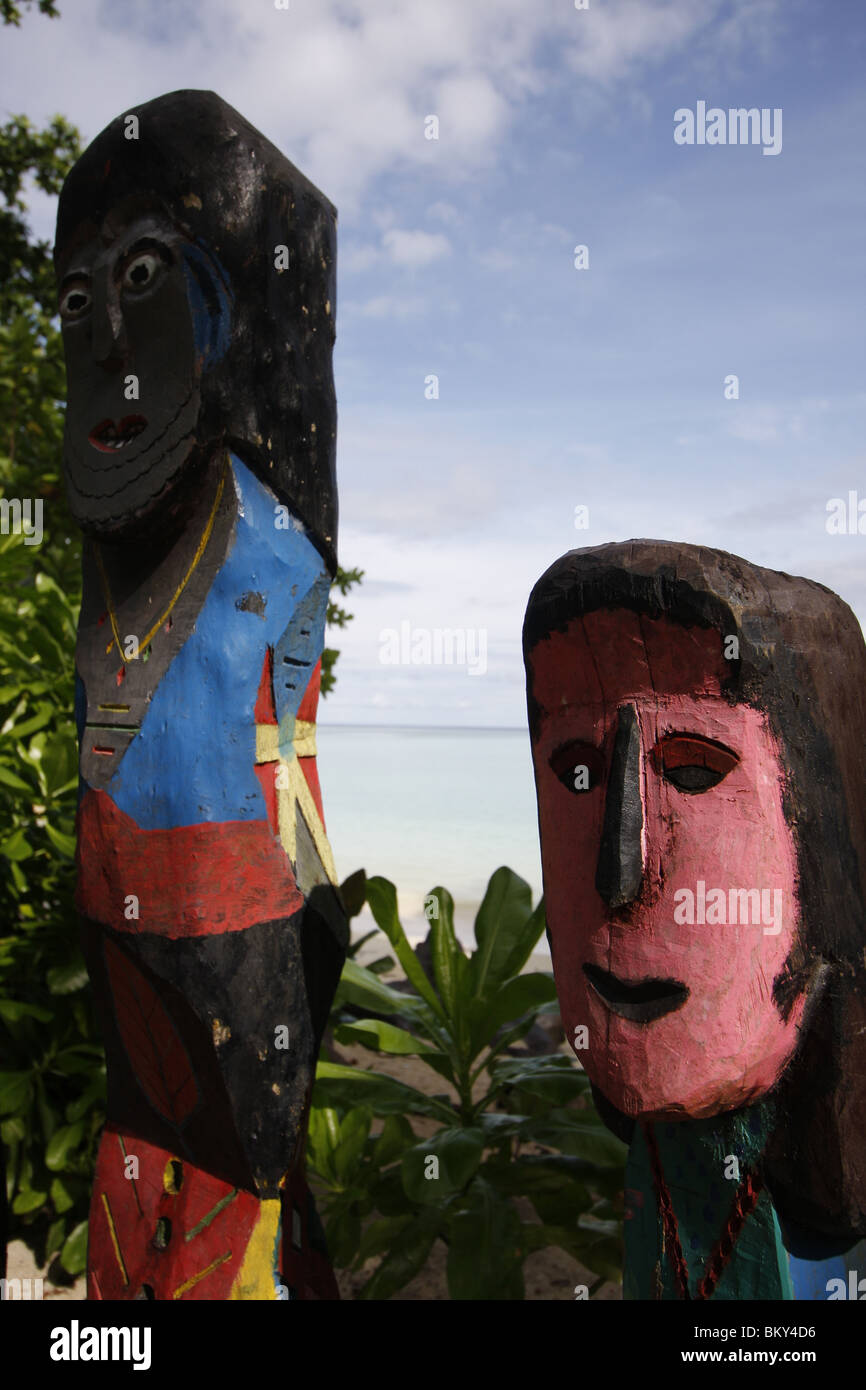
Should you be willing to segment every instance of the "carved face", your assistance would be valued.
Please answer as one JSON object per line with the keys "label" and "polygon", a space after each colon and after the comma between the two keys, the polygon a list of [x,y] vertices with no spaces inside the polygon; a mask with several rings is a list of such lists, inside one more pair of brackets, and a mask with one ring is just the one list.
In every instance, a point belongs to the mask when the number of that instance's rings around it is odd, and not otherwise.
{"label": "carved face", "polygon": [[566,631],[541,640],[529,654],[531,689],[542,715],[533,745],[545,893],[555,975],[565,1031],[595,1085],[624,1114],[648,1117],[707,1116],[754,1101],[772,1087],[795,1049],[804,996],[782,1017],[772,992],[795,940],[799,918],[795,849],[782,807],[780,752],[764,714],[748,705],[731,705],[720,693],[727,669],[718,632],[606,609],[574,620]]}
{"label": "carved face", "polygon": [[115,212],[98,228],[85,229],[60,270],[59,300],[68,382],[68,405],[65,434],[65,466],[71,511],[83,529],[99,536],[119,535],[149,516],[178,478],[195,445],[200,406],[201,352],[197,350],[193,311],[190,300],[189,245],[165,218],[153,214],[129,219]]}

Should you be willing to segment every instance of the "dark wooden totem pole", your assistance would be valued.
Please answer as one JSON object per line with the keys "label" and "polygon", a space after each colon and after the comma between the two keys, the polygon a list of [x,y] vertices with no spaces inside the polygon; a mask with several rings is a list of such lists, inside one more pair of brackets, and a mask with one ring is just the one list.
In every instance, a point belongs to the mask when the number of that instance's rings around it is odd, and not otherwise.
{"label": "dark wooden totem pole", "polygon": [[81,781],[78,827],[78,895],[88,966],[103,1020],[108,1064],[108,1121],[100,1144],[90,1217],[88,1293],[94,1299],[300,1299],[338,1297],[304,1170],[305,1130],[318,1049],[349,936],[325,831],[316,764],[315,725],[327,600],[336,561],[334,342],[336,213],[329,201],[233,109],[211,92],[179,91],[122,114],[97,137],[72,169],[60,198],[55,253],[68,381],[65,471],[70,506],[85,535],[76,693]]}
{"label": "dark wooden totem pole", "polygon": [[664,542],[635,541],[569,552],[533,588],[523,631],[549,938],[564,1025],[606,1121],[630,1146],[626,1180],[626,1298],[756,1299],[849,1297],[850,1274],[866,1274],[864,1247],[845,1258],[866,1231],[866,652],[858,620],[839,598],[818,583],[763,569],[721,551]]}

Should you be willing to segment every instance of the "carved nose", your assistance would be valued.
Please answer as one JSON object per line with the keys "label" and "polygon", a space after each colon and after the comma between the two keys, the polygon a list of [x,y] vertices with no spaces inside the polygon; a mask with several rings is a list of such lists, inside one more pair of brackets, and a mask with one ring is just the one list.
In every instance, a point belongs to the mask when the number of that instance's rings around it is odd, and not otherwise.
{"label": "carved nose", "polygon": [[626,704],[619,709],[617,731],[606,795],[603,827],[596,876],[596,887],[603,900],[614,909],[634,901],[640,894],[643,877],[643,857],[642,840],[643,818],[641,796],[640,731],[635,706]]}
{"label": "carved nose", "polygon": [[92,351],[94,359],[109,370],[115,370],[125,361],[126,343],[122,313],[110,286],[98,275],[94,281],[93,325],[92,334]]}

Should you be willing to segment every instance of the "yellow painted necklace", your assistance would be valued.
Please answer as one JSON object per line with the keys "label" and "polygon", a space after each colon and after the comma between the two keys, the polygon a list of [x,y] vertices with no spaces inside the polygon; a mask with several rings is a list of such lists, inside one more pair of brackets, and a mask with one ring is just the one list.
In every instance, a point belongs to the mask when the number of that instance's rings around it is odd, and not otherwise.
{"label": "yellow painted necklace", "polygon": [[[137,652],[143,656],[156,633],[168,618],[190,580],[204,553],[213,530],[217,513],[223,493],[228,469],[228,458],[226,458],[213,505],[205,528],[199,544],[187,571],[164,612],[139,645]],[[110,653],[115,644],[125,666],[136,657],[126,657],[120,638],[107,575],[101,553],[97,544],[95,554],[105,597],[113,635],[113,639],[106,648],[106,655]]]}

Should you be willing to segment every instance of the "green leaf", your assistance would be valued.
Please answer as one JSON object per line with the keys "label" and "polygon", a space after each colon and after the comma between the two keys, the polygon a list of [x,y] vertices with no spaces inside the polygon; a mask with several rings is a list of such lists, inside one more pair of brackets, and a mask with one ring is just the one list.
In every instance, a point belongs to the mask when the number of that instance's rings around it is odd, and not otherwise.
{"label": "green leaf", "polygon": [[339,1114],[329,1107],[313,1104],[309,1110],[307,1140],[309,1164],[331,1185],[336,1187],[338,1183],[334,1156],[339,1139]]}
{"label": "green leaf", "polygon": [[326,1225],[326,1236],[329,1252],[334,1265],[341,1268],[347,1267],[355,1261],[361,1237],[361,1224],[360,1215],[354,1204],[342,1204],[329,1213]]}
{"label": "green leaf", "polygon": [[38,713],[20,723],[12,726],[4,731],[0,729],[0,737],[12,740],[19,740],[36,731],[42,729],[51,722],[55,715],[53,708],[45,703],[41,702],[37,705]]}
{"label": "green leaf", "polygon": [[348,1045],[359,1043],[376,1051],[394,1055],[417,1055],[433,1052],[430,1047],[407,1031],[383,1021],[374,1019],[360,1019],[351,1023],[339,1024],[333,1032],[337,1042]]}
{"label": "green leaf", "polygon": [[321,1061],[317,1069],[313,1100],[316,1105],[347,1109],[360,1105],[369,1106],[375,1114],[421,1114],[438,1118],[450,1125],[456,1116],[453,1107],[434,1097],[429,1097],[419,1090],[394,1079],[361,1069]]}
{"label": "green leaf", "polygon": [[103,1066],[85,1089],[70,1102],[65,1110],[68,1125],[74,1125],[75,1121],[83,1118],[92,1108],[102,1112],[106,1105],[106,1070]]}
{"label": "green leaf", "polygon": [[448,1127],[417,1143],[403,1154],[401,1161],[402,1180],[405,1192],[414,1201],[424,1205],[439,1204],[456,1193],[462,1191],[478,1169],[483,1151],[483,1134],[479,1128]]}
{"label": "green leaf", "polygon": [[5,1145],[10,1146],[25,1139],[27,1132],[27,1128],[22,1116],[14,1116],[0,1123],[0,1139]]}
{"label": "green leaf", "polygon": [[553,1054],[499,1059],[494,1068],[496,1079],[509,1085],[530,1087],[544,1077],[565,1077],[574,1088],[570,1093],[574,1097],[588,1097],[591,1092],[591,1085],[587,1073],[571,1054],[557,1052]]}
{"label": "green leaf", "polygon": [[475,935],[478,948],[474,954],[470,965],[472,993],[477,997],[483,997],[497,988],[503,981],[520,970],[510,964],[533,933],[526,959],[544,926],[542,920],[536,933],[533,921],[531,890],[529,885],[509,868],[501,867],[492,875],[475,919]]}
{"label": "green leaf", "polygon": [[29,784],[0,764],[0,783],[11,787],[16,790],[20,790],[32,796],[34,788]]}
{"label": "green leaf", "polygon": [[56,1211],[61,1214],[67,1211],[74,1205],[75,1197],[73,1192],[62,1178],[56,1176],[51,1183],[50,1195]]}
{"label": "green leaf", "polygon": [[376,1141],[373,1156],[374,1164],[379,1168],[383,1168],[398,1159],[405,1149],[416,1142],[416,1137],[408,1120],[404,1115],[390,1115],[385,1118],[382,1130]]}
{"label": "green leaf", "polygon": [[517,933],[512,950],[506,957],[502,970],[502,977],[507,979],[520,973],[532,954],[545,930],[546,916],[544,899],[541,898],[527,920],[522,930]]}
{"label": "green leaf", "polygon": [[432,963],[437,990],[452,1024],[459,1026],[461,1022],[459,1005],[463,997],[463,986],[468,970],[468,961],[456,937],[453,921],[454,905],[450,893],[442,887],[435,887],[428,896],[427,901],[431,915],[430,936]]}
{"label": "green leaf", "polygon": [[444,1052],[430,1051],[419,1055],[421,1061],[450,1083],[455,1089],[459,1089],[458,1084],[457,1069],[451,1057]]}
{"label": "green leaf", "polygon": [[555,1105],[562,1105],[587,1096],[590,1086],[588,1075],[566,1056],[557,1055],[498,1061],[493,1068],[493,1078],[497,1087],[509,1087],[526,1094],[539,1097]]}
{"label": "green leaf", "polygon": [[481,1175],[503,1195],[528,1197],[542,1221],[550,1220],[557,1224],[572,1222],[593,1207],[594,1199],[585,1182],[596,1182],[598,1169],[584,1160],[560,1155],[519,1155],[516,1159],[505,1161],[498,1157],[482,1164]]}
{"label": "green leaf", "polygon": [[527,1035],[533,1026],[534,1020],[534,1014],[527,1014],[511,1028],[500,1034],[484,1060],[473,1075],[473,1083],[483,1069],[490,1069],[491,1064],[497,1056]]}
{"label": "green leaf", "polygon": [[29,1072],[1,1072],[0,1077],[0,1115],[12,1114],[25,1111],[29,1106],[31,1090],[31,1077]]}
{"label": "green leaf", "polygon": [[83,1137],[85,1127],[83,1121],[79,1121],[72,1124],[62,1126],[53,1133],[45,1152],[45,1164],[48,1169],[55,1172],[61,1171],[66,1165],[71,1151],[79,1145]]}
{"label": "green leaf", "polygon": [[29,1004],[19,1000],[0,999],[0,1016],[8,1022],[17,1022],[24,1017],[31,1017],[45,1023],[50,1022],[54,1016],[52,1011],[34,1004]]}
{"label": "green leaf", "polygon": [[367,899],[374,917],[395,950],[400,964],[407,978],[417,992],[440,1019],[447,1024],[447,1015],[406,936],[398,917],[396,889],[392,883],[380,876],[367,879]]}
{"label": "green leaf", "polygon": [[380,1218],[369,1225],[361,1237],[355,1261],[356,1268],[360,1268],[366,1260],[383,1253],[392,1247],[395,1241],[414,1219],[409,1213],[401,1216]]}
{"label": "green leaf", "polygon": [[45,1244],[46,1258],[50,1260],[62,1247],[65,1237],[67,1221],[61,1216],[52,1223],[49,1227]]}
{"label": "green leaf", "polygon": [[359,915],[363,908],[366,898],[366,870],[360,869],[348,877],[340,886],[340,891],[347,917],[352,918]]}
{"label": "green leaf", "polygon": [[506,1138],[516,1135],[525,1120],[525,1116],[496,1112],[482,1112],[475,1116],[474,1123],[482,1128],[487,1145],[496,1145]]}
{"label": "green leaf", "polygon": [[23,829],[20,828],[10,836],[0,843],[0,854],[11,861],[20,862],[30,858],[33,851],[25,836]]}
{"label": "green leaf", "polygon": [[25,1189],[17,1194],[12,1204],[13,1214],[20,1215],[28,1214],[40,1208],[47,1200],[47,1193],[29,1189]]}
{"label": "green leaf", "polygon": [[375,1013],[410,1015],[416,1013],[420,1000],[396,990],[379,980],[377,976],[368,969],[359,965],[351,959],[346,959],[335,998],[335,1005],[345,1002]]}
{"label": "green leaf", "polygon": [[92,1073],[94,1069],[94,1060],[92,1055],[79,1046],[75,1046],[55,1055],[51,1066],[51,1070],[66,1076],[87,1075]]}
{"label": "green leaf", "polygon": [[453,1214],[450,1222],[447,1273],[450,1298],[462,1300],[518,1300],[524,1297],[522,1266],[522,1231],[519,1219],[509,1200],[503,1198],[483,1179],[475,1177],[466,1206]]}
{"label": "green leaf", "polygon": [[367,968],[373,973],[377,975],[389,972],[395,969],[396,963],[392,956],[387,955],[370,962]]}
{"label": "green leaf", "polygon": [[371,1278],[358,1294],[360,1300],[380,1300],[390,1298],[412,1280],[425,1264],[439,1232],[441,1221],[439,1210],[427,1208],[418,1217],[403,1226],[393,1239],[388,1253]]}
{"label": "green leaf", "polygon": [[47,821],[44,828],[49,839],[56,849],[66,858],[73,859],[75,855],[76,844],[75,837],[60,831]]}
{"label": "green leaf", "polygon": [[88,1223],[84,1221],[75,1227],[65,1242],[60,1254],[60,1262],[65,1270],[72,1275],[76,1275],[82,1272],[86,1268]]}
{"label": "green leaf", "polygon": [[52,967],[47,971],[46,980],[50,992],[55,995],[64,995],[76,992],[86,987],[88,980],[87,968],[83,958],[79,957],[65,964]]}
{"label": "green leaf", "polygon": [[547,1003],[556,1000],[556,989],[552,977],[539,973],[529,973],[509,979],[491,998],[481,997],[472,1000],[468,1011],[471,1022],[472,1055],[475,1056],[482,1047],[491,1043],[498,1029],[504,1025],[518,1020],[529,1011],[534,1012]]}
{"label": "green leaf", "polygon": [[547,1117],[529,1117],[521,1128],[521,1137],[526,1141],[555,1148],[564,1153],[584,1158],[599,1166],[613,1168],[624,1168],[628,1147],[599,1123],[587,1119],[573,1120],[566,1110],[552,1110]]}
{"label": "green leaf", "polygon": [[365,1107],[359,1107],[349,1112],[340,1124],[338,1141],[335,1153],[335,1167],[339,1181],[345,1186],[349,1183],[361,1162],[372,1122],[372,1111]]}

